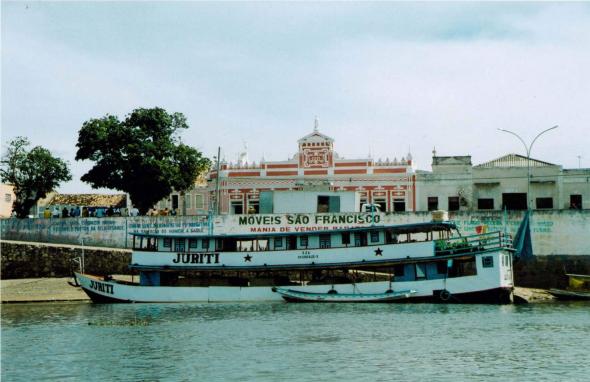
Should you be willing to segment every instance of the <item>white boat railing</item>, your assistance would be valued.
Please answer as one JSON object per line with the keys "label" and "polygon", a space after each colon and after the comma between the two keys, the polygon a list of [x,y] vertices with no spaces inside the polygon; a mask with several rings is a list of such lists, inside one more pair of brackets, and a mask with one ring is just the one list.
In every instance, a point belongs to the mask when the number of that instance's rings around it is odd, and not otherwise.
{"label": "white boat railing", "polygon": [[462,253],[479,252],[500,249],[513,249],[511,237],[499,231],[498,232],[494,232],[461,237],[448,239],[436,240],[435,243],[435,252],[437,256],[452,255]]}

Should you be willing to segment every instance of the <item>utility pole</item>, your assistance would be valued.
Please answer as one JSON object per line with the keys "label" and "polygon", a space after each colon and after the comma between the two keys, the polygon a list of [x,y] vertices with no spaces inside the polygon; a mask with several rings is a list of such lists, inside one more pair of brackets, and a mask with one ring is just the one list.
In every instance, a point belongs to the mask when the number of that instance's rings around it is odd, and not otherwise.
{"label": "utility pole", "polygon": [[215,211],[216,215],[220,215],[220,147],[218,147],[217,162],[216,186],[216,196]]}

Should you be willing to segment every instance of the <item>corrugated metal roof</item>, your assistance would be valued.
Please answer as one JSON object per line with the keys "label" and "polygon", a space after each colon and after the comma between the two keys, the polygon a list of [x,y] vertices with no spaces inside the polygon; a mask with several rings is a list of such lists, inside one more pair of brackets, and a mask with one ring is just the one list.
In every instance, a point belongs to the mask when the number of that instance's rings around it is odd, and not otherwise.
{"label": "corrugated metal roof", "polygon": [[71,205],[91,207],[108,207],[112,206],[116,208],[126,207],[126,194],[115,194],[111,195],[107,194],[56,194],[48,205]]}
{"label": "corrugated metal roof", "polygon": [[[476,168],[495,168],[518,167],[527,167],[527,157],[521,155],[515,154],[508,154],[499,158],[474,166]],[[551,163],[538,160],[533,158],[529,158],[530,163],[530,167],[537,167],[558,166]]]}

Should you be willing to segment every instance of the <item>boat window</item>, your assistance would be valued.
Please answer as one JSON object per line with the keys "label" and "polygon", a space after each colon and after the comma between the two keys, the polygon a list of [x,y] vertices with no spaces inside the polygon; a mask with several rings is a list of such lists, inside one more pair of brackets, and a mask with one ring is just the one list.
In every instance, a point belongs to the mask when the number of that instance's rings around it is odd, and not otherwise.
{"label": "boat window", "polygon": [[209,239],[202,239],[201,241],[201,245],[202,249],[209,249]]}
{"label": "boat window", "polygon": [[345,245],[349,245],[350,243],[350,232],[343,232],[341,235],[342,244]]}
{"label": "boat window", "polygon": [[470,256],[469,258],[459,259],[453,259],[448,270],[448,278],[457,277],[477,275],[477,269],[475,263],[475,258]]}
{"label": "boat window", "polygon": [[446,274],[448,269],[448,263],[445,261],[440,261],[436,263],[437,270],[437,274]]}
{"label": "boat window", "polygon": [[237,251],[242,251],[240,252],[247,251],[253,251],[254,249],[254,240],[238,240],[236,244],[236,247]]}
{"label": "boat window", "polygon": [[194,249],[198,247],[198,244],[197,239],[189,239],[189,248]]}
{"label": "boat window", "polygon": [[283,238],[281,237],[275,237],[274,240],[274,248],[282,248],[283,246]]}
{"label": "boat window", "polygon": [[356,232],[355,235],[355,246],[366,246],[367,244],[367,233],[365,232]]}
{"label": "boat window", "polygon": [[482,266],[485,268],[493,268],[494,266],[493,261],[493,257],[491,256],[483,256],[482,259]]}
{"label": "boat window", "polygon": [[319,236],[319,240],[320,248],[330,248],[331,246],[331,235],[329,234],[323,234]]}
{"label": "boat window", "polygon": [[174,240],[175,244],[174,251],[179,252],[184,252],[185,250],[185,239],[183,238],[181,239],[176,239]]}
{"label": "boat window", "polygon": [[300,236],[300,246],[303,247],[308,247],[308,236],[304,235],[305,236]]}
{"label": "boat window", "polygon": [[385,242],[386,244],[390,244],[394,243],[394,235],[391,229],[389,229],[385,231]]}
{"label": "boat window", "polygon": [[265,251],[269,249],[269,240],[267,239],[258,239],[257,242],[258,246],[258,250],[263,251]]}
{"label": "boat window", "polygon": [[172,243],[172,239],[170,238],[164,238],[163,241],[163,247],[166,248],[171,248]]}
{"label": "boat window", "polygon": [[137,237],[139,238],[134,238],[133,243],[133,249],[144,250],[157,250],[157,240],[156,238],[144,237]]}
{"label": "boat window", "polygon": [[291,249],[297,249],[297,237],[293,236],[288,236],[287,239],[287,249],[293,250]]}
{"label": "boat window", "polygon": [[397,277],[403,277],[405,274],[405,265],[403,264],[399,264],[401,265],[395,265],[394,268],[394,275]]}
{"label": "boat window", "polygon": [[424,263],[419,263],[415,264],[416,275],[416,279],[422,279],[426,278],[426,264]]}
{"label": "boat window", "polygon": [[371,242],[374,243],[379,241],[379,232],[377,231],[372,231],[370,232],[371,236]]}

